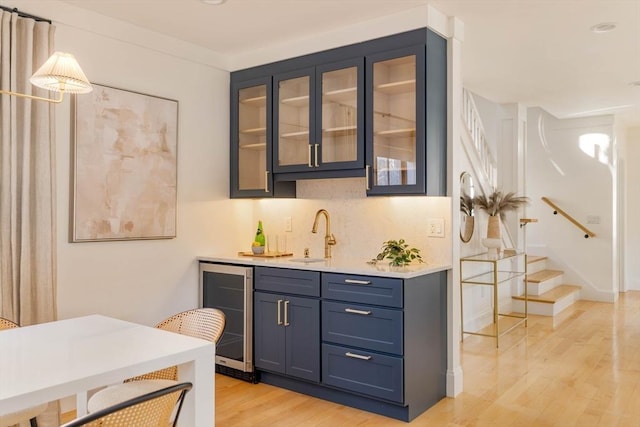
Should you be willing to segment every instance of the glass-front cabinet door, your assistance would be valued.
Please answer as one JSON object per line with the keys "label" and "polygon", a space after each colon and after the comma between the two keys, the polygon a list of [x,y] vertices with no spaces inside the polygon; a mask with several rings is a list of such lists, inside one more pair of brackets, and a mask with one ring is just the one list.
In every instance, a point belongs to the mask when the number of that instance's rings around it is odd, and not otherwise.
{"label": "glass-front cabinet door", "polygon": [[364,159],[364,115],[362,107],[365,95],[361,89],[363,84],[363,59],[352,60],[280,75],[274,77],[275,118],[274,131],[274,170],[278,172],[312,172],[316,170],[330,170],[363,168]]}
{"label": "glass-front cabinet door", "polygon": [[317,80],[319,84],[319,94],[317,98],[322,105],[316,111],[316,123],[321,125],[317,131],[313,153],[315,161],[314,166],[325,170],[336,169],[351,169],[362,168],[364,163],[364,99],[363,82],[364,60],[362,58],[323,66],[317,68]]}
{"label": "glass-front cabinet door", "polygon": [[313,89],[314,85],[314,68],[275,76],[274,81],[275,114],[274,129],[275,142],[274,147],[274,156],[275,160],[274,169],[278,172],[290,172],[305,171],[312,168],[314,163],[312,158],[313,144],[313,113],[312,106],[315,98]]}
{"label": "glass-front cabinet door", "polygon": [[387,52],[367,57],[367,101],[368,105],[367,118],[367,159],[365,167],[368,194],[425,194],[425,46],[417,46]]}
{"label": "glass-front cabinet door", "polygon": [[272,195],[273,190],[271,167],[272,162],[271,137],[271,78],[265,78],[232,85],[232,103],[231,107],[237,114],[232,114],[231,133],[232,142],[231,165],[232,174],[231,187],[231,197],[263,197]]}

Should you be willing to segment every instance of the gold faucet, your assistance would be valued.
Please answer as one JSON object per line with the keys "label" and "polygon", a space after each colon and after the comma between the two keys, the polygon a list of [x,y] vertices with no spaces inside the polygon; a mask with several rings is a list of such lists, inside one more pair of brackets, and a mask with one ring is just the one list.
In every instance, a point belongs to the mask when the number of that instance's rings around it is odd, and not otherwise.
{"label": "gold faucet", "polygon": [[312,228],[312,233],[317,233],[318,223],[321,214],[325,216],[326,228],[325,237],[324,254],[324,258],[331,258],[331,246],[336,245],[336,240],[334,236],[330,230],[330,219],[328,211],[324,209],[319,209],[316,213],[314,221]]}

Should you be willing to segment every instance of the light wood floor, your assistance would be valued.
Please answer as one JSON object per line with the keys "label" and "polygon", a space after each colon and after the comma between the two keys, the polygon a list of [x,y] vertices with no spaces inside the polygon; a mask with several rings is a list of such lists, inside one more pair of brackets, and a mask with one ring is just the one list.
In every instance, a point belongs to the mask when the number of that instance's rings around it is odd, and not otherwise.
{"label": "light wood floor", "polygon": [[[493,339],[468,335],[462,345],[462,365],[464,373],[464,392],[454,399],[447,397],[409,424],[413,426],[521,426],[573,426],[640,427],[640,292],[630,292],[622,295],[616,304],[580,301],[560,315],[557,320],[532,315],[527,329],[520,327],[501,338],[501,348],[496,350]],[[263,426],[275,427],[298,426],[406,426],[406,423],[335,404],[263,384],[254,385],[217,374],[216,381],[216,427]]]}

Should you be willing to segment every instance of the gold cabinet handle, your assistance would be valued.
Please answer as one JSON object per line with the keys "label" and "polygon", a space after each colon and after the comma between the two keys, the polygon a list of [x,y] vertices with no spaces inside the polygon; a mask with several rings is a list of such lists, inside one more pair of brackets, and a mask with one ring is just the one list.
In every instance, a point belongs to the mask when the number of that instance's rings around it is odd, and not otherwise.
{"label": "gold cabinet handle", "polygon": [[313,167],[311,157],[311,149],[312,147],[310,143],[308,146],[308,167]]}
{"label": "gold cabinet handle", "polygon": [[347,352],[346,351],[345,356],[362,360],[367,360],[367,361],[372,359],[372,356],[366,356],[349,352]]}
{"label": "gold cabinet handle", "polygon": [[372,284],[371,283],[371,281],[358,280],[352,279],[345,279],[344,282],[346,284],[368,285]]}
{"label": "gold cabinet handle", "polygon": [[282,325],[283,323],[281,319],[281,305],[283,301],[283,300],[278,299],[280,300],[277,300],[277,325]]}
{"label": "gold cabinet handle", "polygon": [[264,191],[268,193],[269,192],[268,179],[269,171],[265,171],[265,184]]}
{"label": "gold cabinet handle", "polygon": [[314,159],[315,167],[319,167],[318,158],[318,150],[319,144],[314,144],[315,150],[315,154]]}
{"label": "gold cabinet handle", "polygon": [[371,166],[367,165],[365,167],[365,176],[366,186],[366,190],[370,190],[369,177],[369,173],[370,167]]}
{"label": "gold cabinet handle", "polygon": [[285,301],[284,302],[284,326],[289,326],[290,324],[288,320],[288,312],[289,302],[291,302],[287,300]]}
{"label": "gold cabinet handle", "polygon": [[348,313],[362,315],[371,315],[372,312],[370,311],[359,310],[350,308],[346,308],[344,311]]}

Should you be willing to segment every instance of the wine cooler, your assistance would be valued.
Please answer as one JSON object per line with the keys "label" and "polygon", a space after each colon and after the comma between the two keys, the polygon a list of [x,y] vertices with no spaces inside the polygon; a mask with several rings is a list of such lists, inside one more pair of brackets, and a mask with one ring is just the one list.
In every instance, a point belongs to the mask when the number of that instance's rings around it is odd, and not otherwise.
{"label": "wine cooler", "polygon": [[237,266],[200,262],[200,287],[202,306],[219,309],[225,313],[226,323],[224,332],[216,347],[216,372],[248,381],[256,382],[252,357],[253,350],[252,345],[253,338],[252,329],[252,315],[253,269],[249,267]]}

